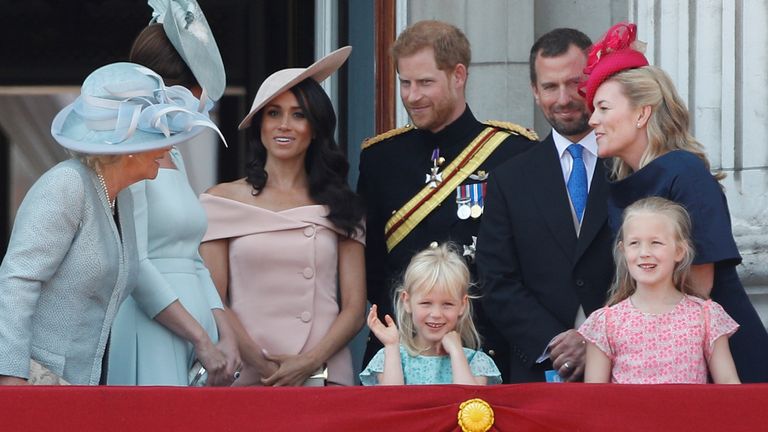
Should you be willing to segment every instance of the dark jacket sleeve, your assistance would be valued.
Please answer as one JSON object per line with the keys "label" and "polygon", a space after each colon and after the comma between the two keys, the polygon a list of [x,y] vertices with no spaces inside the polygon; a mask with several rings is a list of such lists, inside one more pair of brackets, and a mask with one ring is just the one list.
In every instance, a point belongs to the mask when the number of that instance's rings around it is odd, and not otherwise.
{"label": "dark jacket sleeve", "polygon": [[567,330],[554,315],[541,304],[530,289],[524,285],[518,254],[525,251],[517,251],[515,244],[515,232],[526,227],[515,227],[510,212],[514,197],[507,195],[510,191],[505,180],[511,178],[497,171],[497,175],[489,177],[487,198],[477,244],[477,264],[483,292],[482,301],[489,318],[510,344],[512,355],[528,367],[532,366],[553,336]]}

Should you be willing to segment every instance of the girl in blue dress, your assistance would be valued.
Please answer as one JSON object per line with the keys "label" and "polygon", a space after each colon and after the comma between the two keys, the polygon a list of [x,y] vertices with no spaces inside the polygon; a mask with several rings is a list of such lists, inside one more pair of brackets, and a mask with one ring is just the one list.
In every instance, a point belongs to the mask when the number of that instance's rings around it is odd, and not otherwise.
{"label": "girl in blue dress", "polygon": [[444,384],[484,385],[501,383],[500,372],[490,357],[478,349],[480,342],[478,333],[473,322],[469,291],[470,275],[465,262],[450,245],[443,244],[426,249],[413,257],[405,272],[403,284],[396,291],[394,301],[399,329],[390,315],[385,315],[386,325],[377,318],[377,304],[372,306],[367,321],[371,330],[384,346],[372,359],[360,376],[363,385]]}
{"label": "girl in blue dress", "polygon": [[659,196],[682,204],[691,215],[695,257],[691,270],[692,284],[703,298],[713,298],[740,325],[740,329],[729,341],[741,382],[768,382],[768,334],[742,286],[736,270],[741,258],[732,235],[730,215],[725,195],[719,181],[725,176],[721,172],[713,175],[703,146],[689,133],[689,114],[668,75],[660,69],[649,65],[643,54],[636,49],[634,25],[623,23],[612,27],[603,39],[592,47],[587,68],[586,101],[594,111],[589,123],[595,130],[600,157],[614,157],[609,199],[609,218],[614,231],[619,227],[622,211],[635,201],[650,196]]}

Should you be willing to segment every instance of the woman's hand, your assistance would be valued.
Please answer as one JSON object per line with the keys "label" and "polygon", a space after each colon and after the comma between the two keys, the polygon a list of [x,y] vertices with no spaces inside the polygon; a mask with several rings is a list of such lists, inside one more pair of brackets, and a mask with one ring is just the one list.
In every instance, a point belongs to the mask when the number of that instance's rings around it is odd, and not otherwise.
{"label": "woman's hand", "polygon": [[195,356],[205,368],[208,373],[207,385],[220,385],[218,384],[222,379],[226,365],[226,360],[223,354],[212,342],[209,338],[205,338],[200,342],[194,345]]}
{"label": "woman's hand", "polygon": [[213,314],[217,327],[219,335],[219,340],[216,346],[224,356],[226,364],[221,374],[220,381],[214,381],[212,385],[230,385],[236,380],[235,376],[242,370],[243,363],[238,345],[237,336],[224,310],[220,309],[214,309]]}
{"label": "woman's hand", "polygon": [[262,383],[266,386],[301,386],[313,373],[319,369],[322,364],[318,364],[307,356],[302,354],[296,355],[272,355],[263,350],[263,354],[267,361],[273,362],[277,365],[277,369],[273,374],[261,379]]}
{"label": "woman's hand", "polygon": [[28,385],[28,381],[25,379],[13,376],[0,376],[0,385]]}
{"label": "woman's hand", "polygon": [[237,342],[233,337],[227,337],[220,340],[216,347],[223,353],[226,361],[226,365],[224,369],[227,385],[231,384],[231,382],[235,380],[236,373],[239,373],[242,367],[242,360],[238,349]]}
{"label": "woman's hand", "polygon": [[386,325],[378,319],[377,310],[377,306],[375,303],[371,308],[367,319],[367,323],[371,331],[379,340],[384,346],[393,345],[399,345],[399,331],[393,319],[389,315],[385,315]]}

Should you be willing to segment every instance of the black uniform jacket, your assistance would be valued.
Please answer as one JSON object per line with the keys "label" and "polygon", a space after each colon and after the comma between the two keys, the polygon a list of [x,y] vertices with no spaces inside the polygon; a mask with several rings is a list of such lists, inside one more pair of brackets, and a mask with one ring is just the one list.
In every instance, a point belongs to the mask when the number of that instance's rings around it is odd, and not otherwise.
{"label": "black uniform jacket", "polygon": [[607,219],[607,189],[605,160],[599,159],[590,186],[587,205],[579,236],[575,229],[568,196],[555,144],[551,135],[532,150],[498,167],[488,186],[488,195],[477,245],[477,262],[482,285],[482,303],[489,318],[509,344],[511,356],[509,381],[514,383],[544,381],[544,370],[552,368],[551,362],[535,364],[550,340],[559,333],[573,328],[579,305],[583,306],[586,316],[603,305],[613,276],[612,236]]}
{"label": "black uniform jacket", "polygon": [[[388,254],[384,234],[386,221],[425,186],[425,179],[433,164],[431,157],[435,148],[439,148],[440,156],[445,158],[444,168],[474,139],[488,126],[476,120],[468,106],[461,117],[438,133],[415,129],[396,135],[365,148],[361,155],[358,191],[364,199],[367,209],[366,260],[368,300],[379,307],[380,319],[387,313],[394,318],[392,302],[393,292],[412,256],[434,242],[454,241],[459,247],[473,245],[473,236],[477,236],[481,218],[461,220],[458,216],[455,190],[403,240]],[[478,169],[490,172],[489,179],[494,177],[494,168],[506,160],[531,148],[535,142],[521,135],[513,134],[495,149]],[[486,352],[493,351],[494,356],[501,356],[506,347],[499,335],[489,333],[488,328],[483,326],[484,319],[476,301],[475,322],[484,340]],[[381,346],[375,337],[371,336],[364,360],[364,367]],[[483,183],[468,177],[463,184]],[[475,280],[476,276],[474,263],[469,265]],[[496,359],[502,369],[504,362]]]}

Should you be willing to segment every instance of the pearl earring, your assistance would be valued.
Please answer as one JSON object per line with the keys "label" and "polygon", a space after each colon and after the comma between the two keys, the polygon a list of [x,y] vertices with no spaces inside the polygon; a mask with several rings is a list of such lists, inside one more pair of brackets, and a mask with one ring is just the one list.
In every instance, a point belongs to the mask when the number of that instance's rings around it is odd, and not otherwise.
{"label": "pearl earring", "polygon": [[639,121],[636,123],[636,126],[638,129],[641,128],[641,125]]}

